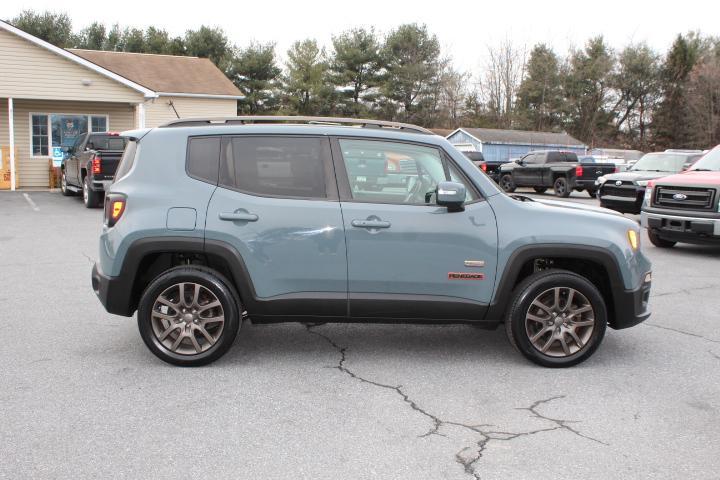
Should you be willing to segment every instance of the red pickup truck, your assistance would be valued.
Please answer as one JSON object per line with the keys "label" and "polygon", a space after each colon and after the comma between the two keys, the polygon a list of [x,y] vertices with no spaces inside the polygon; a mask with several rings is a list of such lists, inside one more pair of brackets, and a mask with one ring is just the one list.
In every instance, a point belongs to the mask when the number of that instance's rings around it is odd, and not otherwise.
{"label": "red pickup truck", "polygon": [[711,244],[720,245],[720,144],[705,155],[686,172],[651,181],[646,190],[641,213],[641,224],[647,228],[650,241],[656,246],[662,248],[671,248],[677,243]]}

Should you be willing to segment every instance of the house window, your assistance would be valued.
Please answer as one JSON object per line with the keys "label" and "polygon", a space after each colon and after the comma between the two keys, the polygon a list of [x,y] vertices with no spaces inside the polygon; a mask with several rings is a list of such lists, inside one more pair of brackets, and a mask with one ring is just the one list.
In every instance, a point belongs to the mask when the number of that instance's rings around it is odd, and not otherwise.
{"label": "house window", "polygon": [[89,132],[102,132],[108,130],[108,119],[107,115],[59,114],[31,114],[32,139],[31,152],[33,156],[48,156],[52,154],[51,147],[60,147],[64,150],[73,145],[80,136]]}
{"label": "house window", "polygon": [[48,115],[32,115],[32,156],[48,156]]}

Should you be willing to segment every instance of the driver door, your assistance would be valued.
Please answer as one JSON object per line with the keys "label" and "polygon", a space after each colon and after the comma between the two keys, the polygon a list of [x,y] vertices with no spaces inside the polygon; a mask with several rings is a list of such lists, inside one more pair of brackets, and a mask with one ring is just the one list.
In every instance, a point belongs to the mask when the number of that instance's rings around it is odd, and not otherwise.
{"label": "driver door", "polygon": [[[440,149],[431,146],[389,141],[352,138],[336,140],[333,156],[340,192],[348,261],[348,286],[350,317],[354,319],[387,319],[480,320],[491,297],[496,268],[497,242],[496,222],[492,209],[461,171]],[[463,182],[468,192],[464,211],[452,212],[435,204],[435,192],[438,182],[447,180]],[[385,173],[371,185],[367,185],[369,176],[363,173],[371,168],[378,172],[378,160],[386,164]]]}

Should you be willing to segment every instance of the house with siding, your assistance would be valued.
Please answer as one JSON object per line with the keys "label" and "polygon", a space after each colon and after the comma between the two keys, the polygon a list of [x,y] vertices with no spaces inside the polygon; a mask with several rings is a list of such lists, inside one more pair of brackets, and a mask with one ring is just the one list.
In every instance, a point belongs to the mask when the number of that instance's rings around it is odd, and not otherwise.
{"label": "house with siding", "polygon": [[573,151],[579,155],[586,154],[587,146],[566,133],[541,132],[479,128],[458,128],[445,137],[461,151],[475,151],[482,152],[485,161],[508,161],[513,158],[518,158],[533,150],[564,150]]}
{"label": "house with siding", "polygon": [[176,118],[207,116],[218,117],[237,115],[237,101],[244,96],[210,60],[193,57],[61,49],[0,20],[0,151],[0,172],[9,177],[8,188],[47,188],[50,181],[50,161],[62,157],[62,150],[73,143],[76,137],[88,131],[121,131],[135,128],[154,127]]}

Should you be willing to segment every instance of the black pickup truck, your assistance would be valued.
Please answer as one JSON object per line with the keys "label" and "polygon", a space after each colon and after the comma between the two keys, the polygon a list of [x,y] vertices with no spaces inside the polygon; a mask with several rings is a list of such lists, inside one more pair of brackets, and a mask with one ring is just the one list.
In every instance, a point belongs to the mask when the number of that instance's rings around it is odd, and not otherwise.
{"label": "black pickup truck", "polygon": [[513,162],[503,164],[499,170],[499,184],[503,190],[509,193],[514,191],[518,187],[533,187],[537,193],[543,193],[549,188],[553,188],[556,196],[563,197],[568,197],[573,190],[581,191],[585,189],[591,197],[595,196],[596,188],[595,181],[598,177],[615,172],[615,164],[587,163],[582,163],[574,152],[551,150],[537,150],[529,153]]}
{"label": "black pickup truck", "polygon": [[88,133],[80,136],[74,145],[68,150],[66,158],[61,162],[61,190],[64,195],[69,196],[82,192],[84,205],[89,209],[101,206],[105,189],[112,182],[116,170],[124,151],[127,140],[113,132],[103,132],[101,133]]}

